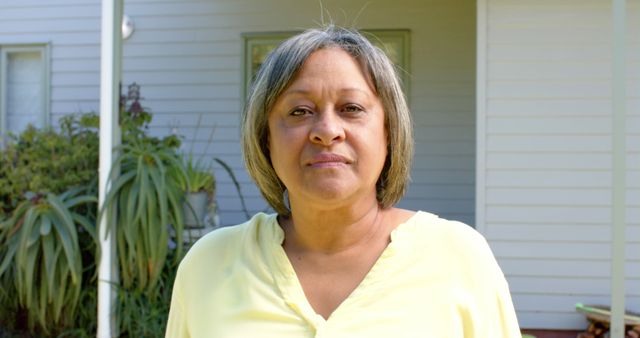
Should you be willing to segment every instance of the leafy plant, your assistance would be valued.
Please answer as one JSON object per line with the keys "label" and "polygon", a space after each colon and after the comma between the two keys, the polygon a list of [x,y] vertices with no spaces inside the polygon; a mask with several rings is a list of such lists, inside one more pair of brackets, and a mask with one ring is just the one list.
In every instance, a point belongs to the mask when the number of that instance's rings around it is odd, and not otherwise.
{"label": "leafy plant", "polygon": [[[69,324],[67,329],[60,333],[56,338],[92,338],[96,336],[95,334],[97,330],[97,319],[96,310],[98,305],[97,294],[97,289],[94,284],[92,287],[83,288],[80,293],[79,302],[81,305],[78,309],[74,318],[74,322]],[[135,315],[132,316],[135,320]]]}
{"label": "leafy plant", "polygon": [[[0,276],[0,305],[2,309],[0,312],[0,337],[5,338],[11,338],[17,335],[12,332],[20,325],[20,314],[18,301],[15,296],[16,294],[12,273],[5,273]],[[4,251],[0,247],[0,255],[4,255]]]}
{"label": "leafy plant", "polygon": [[181,182],[181,188],[186,192],[196,193],[197,192],[206,192],[211,195],[214,195],[216,184],[215,177],[211,169],[203,164],[202,160],[194,161],[191,155],[184,160],[185,168],[186,180]]}
{"label": "leafy plant", "polygon": [[118,224],[115,230],[123,286],[128,289],[134,286],[139,290],[152,290],[158,280],[163,265],[167,255],[169,234],[167,228],[172,225],[178,237],[177,243],[180,249],[183,224],[182,213],[182,199],[183,193],[178,182],[186,176],[180,159],[177,155],[175,149],[160,142],[151,142],[145,138],[123,145],[119,148],[120,154],[114,162],[114,167],[120,167],[120,174],[116,180],[112,182],[112,188],[105,201],[105,208],[116,207],[116,220],[109,224]]}
{"label": "leafy plant", "polygon": [[59,119],[59,129],[50,128],[38,129],[31,126],[18,135],[12,137],[0,154],[0,291],[0,326],[18,335],[27,330],[34,334],[38,332],[57,332],[73,321],[74,310],[78,303],[76,296],[77,290],[84,290],[94,275],[95,240],[93,231],[95,215],[98,157],[97,114],[90,113],[69,115]]}
{"label": "leafy plant", "polygon": [[61,118],[59,132],[52,128],[40,129],[30,126],[18,136],[12,136],[5,148],[0,154],[0,219],[7,218],[9,213],[25,200],[25,192],[59,194],[74,186],[87,186],[96,187],[98,183],[95,179],[98,165],[98,150],[99,139],[96,130],[98,123],[98,116],[92,112],[87,114],[71,115]]}
{"label": "leafy plant", "polygon": [[[62,119],[58,130],[29,128],[10,142],[0,153],[0,337],[36,337],[42,335],[64,337],[93,337],[97,326],[96,253],[95,209],[98,157],[98,117],[94,114],[71,115]],[[149,137],[146,132],[152,116],[139,105],[139,88],[123,100],[123,108],[128,98],[135,102],[121,112],[123,143],[114,170],[121,172],[121,177],[109,183],[114,187],[108,201],[118,212],[103,217],[116,217],[116,237],[122,283],[119,287],[118,306],[118,323],[122,337],[162,336],[170,299],[172,276],[181,257],[182,213],[181,200],[184,193],[179,182],[188,182],[182,158],[176,153],[181,141],[175,136],[161,138]],[[173,228],[177,237],[177,250],[168,249],[169,226]]]}
{"label": "leafy plant", "polygon": [[121,337],[162,337],[164,334],[168,317],[171,294],[178,264],[177,257],[171,257],[174,251],[165,262],[157,287],[150,293],[122,288],[118,290],[117,322],[121,332]]}
{"label": "leafy plant", "polygon": [[18,205],[9,219],[0,223],[0,250],[3,258],[0,264],[0,278],[11,275],[19,305],[28,311],[28,324],[31,332],[37,327],[46,333],[73,319],[82,286],[83,263],[79,248],[78,229],[82,229],[95,238],[95,230],[92,221],[78,210],[87,211],[87,206],[97,202],[95,195],[87,194],[85,188],[74,188],[57,195],[53,193],[35,194]]}
{"label": "leafy plant", "polygon": [[183,226],[182,203],[183,193],[180,183],[187,180],[186,174],[182,160],[177,151],[181,141],[175,136],[160,138],[148,136],[145,131],[152,116],[139,105],[139,86],[133,84],[130,88],[129,98],[134,100],[130,109],[121,116],[123,139],[122,145],[116,149],[118,153],[111,170],[117,170],[120,174],[110,183],[112,188],[106,197],[104,207],[99,217],[112,217],[113,213],[105,213],[105,210],[114,210],[115,218],[106,223],[114,225],[108,230],[115,233],[122,285],[127,290],[135,289],[151,294],[158,283],[161,272],[168,254],[169,236],[169,227],[173,227],[176,237],[178,253],[182,251],[182,232]]}

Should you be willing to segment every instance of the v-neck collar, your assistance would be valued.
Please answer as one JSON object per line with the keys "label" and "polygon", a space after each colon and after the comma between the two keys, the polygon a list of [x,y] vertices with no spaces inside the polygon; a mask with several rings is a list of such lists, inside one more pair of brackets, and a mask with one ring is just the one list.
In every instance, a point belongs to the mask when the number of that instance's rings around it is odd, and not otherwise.
{"label": "v-neck collar", "polygon": [[307,299],[298,277],[282,245],[286,235],[277,220],[277,214],[270,215],[260,234],[260,246],[264,249],[263,254],[270,271],[284,301],[287,305],[305,319],[311,326],[318,328],[333,320],[349,307],[349,304],[357,299],[366,292],[368,286],[378,281],[390,272],[389,268],[393,266],[393,261],[410,248],[406,245],[407,239],[410,235],[408,228],[415,226],[419,211],[404,222],[398,225],[390,234],[390,242],[360,283],[352,292],[333,312],[327,320],[316,312]]}

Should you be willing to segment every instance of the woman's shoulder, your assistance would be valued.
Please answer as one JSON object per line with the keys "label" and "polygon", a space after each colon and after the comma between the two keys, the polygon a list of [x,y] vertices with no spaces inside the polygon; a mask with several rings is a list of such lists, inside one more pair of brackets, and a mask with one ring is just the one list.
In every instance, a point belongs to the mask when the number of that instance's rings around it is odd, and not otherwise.
{"label": "woman's shoulder", "polygon": [[425,271],[439,271],[440,275],[452,278],[451,282],[460,283],[470,283],[469,276],[473,276],[477,283],[480,279],[489,281],[487,285],[504,278],[488,242],[482,234],[472,227],[459,221],[445,219],[424,211],[418,211],[402,228],[402,233],[396,237],[402,238],[401,243],[409,243],[405,246],[411,248],[409,258],[412,263]]}
{"label": "woman's shoulder", "polygon": [[221,227],[207,234],[195,242],[183,259],[181,263],[181,268],[185,268],[190,265],[197,265],[201,260],[209,261],[214,260],[218,262],[223,262],[229,259],[237,258],[240,253],[252,249],[258,236],[260,229],[274,220],[275,216],[262,213],[258,213],[249,220],[243,223],[237,225]]}
{"label": "woman's shoulder", "polygon": [[457,257],[465,256],[471,259],[494,257],[484,236],[471,226],[459,221],[446,219],[425,211],[419,211],[406,222],[408,235],[417,246],[421,248],[430,248],[443,253],[448,252],[455,253]]}
{"label": "woman's shoulder", "polygon": [[435,214],[423,211],[417,211],[406,223],[411,223],[411,227],[417,234],[421,234],[430,238],[449,237],[453,237],[462,241],[484,241],[484,237],[475,229],[469,225],[459,221],[442,218]]}

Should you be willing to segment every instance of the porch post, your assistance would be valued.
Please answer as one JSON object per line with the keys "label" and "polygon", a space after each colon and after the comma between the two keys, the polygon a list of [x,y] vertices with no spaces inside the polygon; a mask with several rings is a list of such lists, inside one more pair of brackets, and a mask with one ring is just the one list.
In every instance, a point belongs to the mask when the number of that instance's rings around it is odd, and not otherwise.
{"label": "porch post", "polygon": [[[120,133],[118,121],[119,111],[121,72],[121,25],[123,9],[123,0],[102,0],[101,56],[100,112],[100,143],[99,166],[99,205],[102,209],[109,188],[108,184],[110,170],[114,159],[114,147],[120,143]],[[98,289],[98,317],[97,338],[111,338],[117,336],[115,312],[116,289],[118,274],[115,242],[112,231],[107,234],[112,211],[108,211],[100,222],[99,243],[101,250],[99,266]]]}
{"label": "porch post", "polygon": [[621,338],[625,337],[624,326],[625,292],[625,237],[625,208],[626,204],[625,197],[626,164],[625,159],[626,152],[625,143],[626,74],[625,70],[626,62],[626,36],[625,32],[626,28],[625,18],[626,12],[626,0],[612,0],[613,30],[612,77],[612,95],[613,163],[612,228],[611,315],[611,338]]}

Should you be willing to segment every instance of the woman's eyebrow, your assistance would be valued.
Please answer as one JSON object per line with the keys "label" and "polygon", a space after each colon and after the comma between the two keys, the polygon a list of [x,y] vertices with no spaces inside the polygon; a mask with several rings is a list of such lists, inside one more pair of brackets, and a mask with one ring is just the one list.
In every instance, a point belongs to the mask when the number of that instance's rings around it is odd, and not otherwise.
{"label": "woman's eyebrow", "polygon": [[281,95],[281,96],[290,95],[307,95],[311,93],[311,91],[306,89],[298,88],[294,88],[292,89],[288,89],[284,91]]}

